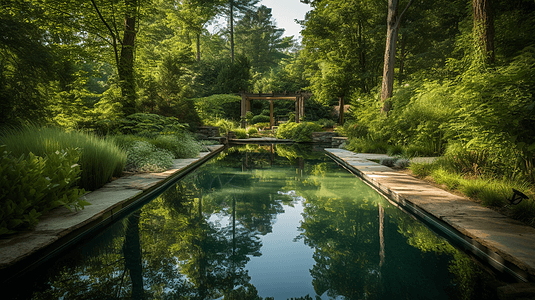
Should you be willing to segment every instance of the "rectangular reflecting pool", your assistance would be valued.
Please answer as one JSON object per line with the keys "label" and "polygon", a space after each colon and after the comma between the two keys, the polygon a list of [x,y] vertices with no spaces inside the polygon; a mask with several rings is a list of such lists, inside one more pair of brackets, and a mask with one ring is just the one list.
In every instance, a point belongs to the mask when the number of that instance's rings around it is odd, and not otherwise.
{"label": "rectangular reflecting pool", "polygon": [[248,145],[229,148],[177,182],[157,197],[101,232],[19,279],[22,285],[14,285],[8,293],[14,299],[306,299],[496,299],[496,287],[500,283],[468,256],[414,218],[400,210],[355,176],[340,167],[323,152],[301,145]]}

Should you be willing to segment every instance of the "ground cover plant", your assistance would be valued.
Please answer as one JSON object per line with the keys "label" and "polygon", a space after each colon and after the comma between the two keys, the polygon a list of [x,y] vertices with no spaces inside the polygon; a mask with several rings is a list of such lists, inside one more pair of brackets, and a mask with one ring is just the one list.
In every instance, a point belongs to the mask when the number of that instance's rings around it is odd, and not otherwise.
{"label": "ground cover plant", "polygon": [[0,148],[0,201],[0,235],[10,234],[20,230],[33,228],[37,223],[40,216],[44,213],[59,206],[63,206],[72,209],[83,209],[88,203],[81,198],[85,191],[77,187],[81,172],[78,162],[81,156],[80,149],[68,148],[49,153],[42,158],[31,153],[15,157],[3,144]]}

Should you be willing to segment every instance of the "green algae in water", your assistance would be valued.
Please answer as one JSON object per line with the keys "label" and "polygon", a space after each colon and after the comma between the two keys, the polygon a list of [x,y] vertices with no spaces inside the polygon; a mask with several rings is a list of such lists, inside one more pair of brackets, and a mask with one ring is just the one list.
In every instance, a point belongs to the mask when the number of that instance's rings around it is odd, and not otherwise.
{"label": "green algae in water", "polygon": [[114,298],[155,299],[489,299],[496,298],[496,281],[468,257],[416,220],[402,212],[353,175],[341,168],[323,153],[296,145],[248,145],[229,149],[199,168],[131,215],[119,221],[95,238],[58,259],[45,269],[28,276],[27,281],[34,283],[20,298],[45,299],[105,299]]}

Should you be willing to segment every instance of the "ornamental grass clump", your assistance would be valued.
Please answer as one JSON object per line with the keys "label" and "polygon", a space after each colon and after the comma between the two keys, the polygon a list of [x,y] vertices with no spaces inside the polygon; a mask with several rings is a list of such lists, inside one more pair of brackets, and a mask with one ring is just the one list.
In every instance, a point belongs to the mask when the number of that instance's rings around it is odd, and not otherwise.
{"label": "ornamental grass clump", "polygon": [[126,162],[126,153],[118,147],[112,142],[94,135],[76,131],[67,132],[60,128],[48,127],[26,126],[19,129],[5,130],[0,136],[0,144],[5,144],[7,150],[12,152],[13,156],[17,157],[32,153],[37,156],[44,157],[67,148],[76,148],[80,149],[80,159],[78,163],[81,168],[81,175],[78,184],[81,188],[88,190],[95,190],[101,187],[108,182],[114,177],[120,176]]}
{"label": "ornamental grass clump", "polygon": [[195,140],[191,134],[184,132],[180,133],[171,135],[161,135],[153,139],[149,140],[149,142],[158,148],[170,151],[173,155],[175,159],[188,158],[194,158],[198,156],[203,146]]}
{"label": "ornamental grass clump", "polygon": [[135,172],[160,172],[170,168],[173,164],[173,159],[174,155],[169,151],[164,149],[160,149],[148,142],[144,141],[136,141],[127,151],[127,155],[128,157],[125,170]]}

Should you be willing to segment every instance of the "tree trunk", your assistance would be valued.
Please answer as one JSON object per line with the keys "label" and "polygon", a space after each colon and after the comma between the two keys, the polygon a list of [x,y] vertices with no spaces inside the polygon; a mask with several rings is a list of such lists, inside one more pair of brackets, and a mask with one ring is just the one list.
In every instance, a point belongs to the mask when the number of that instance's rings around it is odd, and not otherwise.
{"label": "tree trunk", "polygon": [[197,61],[201,61],[200,44],[200,33],[198,33],[196,37],[196,43],[197,57],[196,55]]}
{"label": "tree trunk", "polygon": [[125,0],[125,4],[127,8],[125,16],[125,22],[124,33],[121,52],[119,62],[118,71],[123,101],[123,111],[126,116],[136,112],[135,103],[136,98],[135,89],[134,66],[134,50],[136,34],[135,28],[136,22],[137,0]]}
{"label": "tree trunk", "polygon": [[[361,71],[364,75],[366,72],[366,41],[364,37],[363,36],[363,31],[364,31],[363,27],[362,22],[360,22],[358,28],[358,42],[360,49],[359,58],[359,62],[361,69]],[[368,93],[368,80],[366,77],[362,82],[362,89],[364,93]]]}
{"label": "tree trunk", "polygon": [[233,19],[233,8],[234,10],[233,0],[230,0],[230,38],[231,56],[231,61],[233,64],[234,60],[234,44]]}
{"label": "tree trunk", "polygon": [[413,0],[410,0],[402,13],[398,16],[398,8],[399,0],[388,0],[387,34],[384,60],[383,75],[381,93],[381,99],[383,103],[381,110],[382,113],[386,113],[391,109],[391,105],[387,100],[393,95],[394,73],[395,59],[397,38],[399,27],[399,25],[403,15],[411,4]]}
{"label": "tree trunk", "polygon": [[485,58],[485,63],[494,63],[495,58],[494,51],[494,24],[492,11],[491,0],[473,0],[473,11],[474,29],[479,40],[479,45],[483,54]]}
{"label": "tree trunk", "polygon": [[129,271],[132,284],[132,299],[144,299],[143,277],[142,270],[142,257],[139,232],[139,214],[133,214],[127,219],[128,223],[126,230],[123,248],[125,266]]}
{"label": "tree trunk", "polygon": [[344,96],[340,96],[342,97],[339,97],[339,125],[343,125],[344,123],[344,111],[345,101]]}

